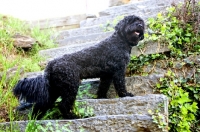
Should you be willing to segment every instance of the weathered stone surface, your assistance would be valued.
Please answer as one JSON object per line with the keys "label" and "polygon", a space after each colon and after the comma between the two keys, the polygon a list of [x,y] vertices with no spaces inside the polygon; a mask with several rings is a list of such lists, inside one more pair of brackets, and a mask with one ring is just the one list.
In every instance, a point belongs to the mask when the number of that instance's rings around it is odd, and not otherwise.
{"label": "weathered stone surface", "polygon": [[[146,76],[138,76],[126,77],[126,83],[125,83],[127,91],[128,91],[132,93],[136,96],[141,96],[154,93],[153,90],[152,86],[153,86],[158,82],[160,78],[164,77],[164,73],[165,75],[164,71],[162,74],[153,74]],[[97,90],[99,85],[99,80],[98,78],[96,79],[90,79],[82,80],[81,84],[79,88],[79,93],[85,93],[83,94],[77,96],[77,99],[88,99],[95,98],[93,97],[97,94]],[[109,90],[108,89],[107,97],[110,98],[115,98],[119,95],[117,95],[114,87],[112,83]],[[38,75],[42,75],[44,73],[42,72],[35,72],[31,73],[28,73],[23,76],[24,77],[30,78],[34,77]]]}
{"label": "weathered stone surface", "polygon": [[161,7],[157,8],[150,8],[146,9],[134,10],[130,10],[133,12],[128,12],[123,14],[123,11],[122,14],[117,14],[106,16],[104,16],[96,18],[92,18],[84,20],[80,22],[80,27],[87,27],[97,25],[109,23],[112,23],[117,17],[118,16],[122,16],[131,15],[135,14],[135,15],[139,16],[145,20],[143,21],[148,21],[146,20],[150,17],[155,17],[157,12],[163,11],[164,7]]}
{"label": "weathered stone surface", "polygon": [[101,33],[105,32],[103,27],[99,26],[100,25],[96,25],[94,26],[86,27],[74,29],[61,31],[56,34],[58,35],[52,36],[57,39],[55,40],[62,40],[62,39],[76,36],[80,36],[82,35],[84,36],[97,33]]}
{"label": "weathered stone surface", "polygon": [[79,51],[85,48],[87,48],[91,46],[93,46],[97,43],[95,42],[91,42],[89,43],[78,44],[72,45],[64,46],[56,48],[55,48],[44,50],[39,51],[39,54],[47,59],[47,61],[52,60],[52,59],[60,57],[65,54],[68,54]]}
{"label": "weathered stone surface", "polygon": [[[90,118],[74,120],[59,120],[37,121],[34,123],[39,124],[43,127],[42,128],[38,130],[43,131],[60,131],[65,132],[69,131],[78,132],[82,131],[87,132],[112,132],[110,131],[117,132],[127,131],[134,132],[160,132],[167,131],[167,129],[163,130],[159,128],[158,128],[157,124],[153,123],[151,117],[147,115],[143,115],[136,114],[132,115],[115,115],[99,116]],[[21,130],[19,131],[24,132],[27,125],[31,121],[20,121],[16,122],[12,122],[12,128],[16,130]],[[2,123],[0,126],[4,131],[7,126],[7,128],[11,128],[11,124],[9,123]]]}
{"label": "weathered stone surface", "polygon": [[163,45],[165,44],[150,41],[148,42],[144,42],[146,43],[143,47],[142,49],[138,48],[138,46],[134,46],[131,51],[131,55],[133,55],[138,56],[142,54],[146,55],[151,54],[161,53],[165,52],[170,51],[168,47],[168,45]]}
{"label": "weathered stone surface", "polygon": [[85,20],[86,18],[86,14],[79,14],[81,15],[65,16],[67,17],[53,18],[47,19],[36,21],[27,21],[27,24],[28,22],[31,26],[35,27],[35,26],[37,27],[38,26],[42,29],[56,27],[61,27],[69,25],[79,25],[80,21]]}
{"label": "weathered stone surface", "polygon": [[99,33],[88,35],[83,36],[83,35],[81,36],[77,36],[73,37],[65,38],[62,40],[57,41],[58,45],[60,46],[73,45],[71,44],[75,45],[74,44],[86,43],[90,42],[99,41],[104,39],[111,35],[113,32],[105,32],[103,33]]}
{"label": "weathered stone surface", "polygon": [[32,47],[36,42],[36,40],[28,36],[20,35],[21,34],[17,34],[12,37],[14,42],[13,43],[14,46],[18,48],[27,49],[33,48]]}
{"label": "weathered stone surface", "polygon": [[19,75],[24,73],[24,68],[22,67],[20,68],[16,66],[14,67],[13,67],[9,69],[5,72],[0,72],[0,80],[2,80],[2,77],[6,76],[6,81],[12,79],[14,76]]}
{"label": "weathered stone surface", "polygon": [[[81,106],[81,103],[79,103],[78,109],[82,108],[86,109],[90,108],[94,110],[93,111],[94,116],[111,115],[126,115],[137,114],[146,115],[150,114],[147,112],[150,110],[155,111],[158,109],[160,109],[160,113],[167,116],[168,114],[168,99],[166,96],[157,94],[151,94],[143,96],[126,97],[122,98],[106,99],[90,99],[78,100],[78,102],[79,102],[83,102]],[[161,109],[160,107],[161,103],[163,107]]]}
{"label": "weathered stone surface", "polygon": [[[98,130],[102,131],[115,130],[127,130],[139,132],[138,131],[146,132],[148,130],[153,132],[157,131],[161,131],[152,121],[152,119],[148,112],[150,110],[154,112],[158,109],[160,110],[159,112],[163,117],[163,123],[167,124],[168,118],[167,120],[168,114],[168,98],[163,95],[149,94],[151,95],[120,98],[110,99],[92,99],[80,100],[77,102],[84,102],[82,104],[80,103],[79,108],[88,109],[88,108],[93,110],[94,117],[89,118],[85,119],[71,120],[44,121],[35,121],[39,124],[42,124],[43,127],[47,129],[50,127],[52,127],[54,131],[62,128],[64,124],[68,124],[68,129],[72,131],[79,131],[81,126],[85,131],[94,131]],[[18,126],[15,123],[19,125],[21,131],[24,131],[27,125],[28,121],[21,121],[17,122],[13,122],[12,126]],[[8,122],[0,124],[0,128],[5,127],[5,126],[10,127]],[[49,126],[49,122],[52,122],[51,126]]]}
{"label": "weathered stone surface", "polygon": [[[153,86],[158,82],[161,77],[164,77],[164,73],[162,74],[154,74],[146,76],[138,76],[126,77],[126,83],[125,83],[127,91],[133,93],[133,95],[137,96],[141,96],[149,94],[153,94],[154,93],[152,85]],[[99,79],[93,79],[89,80],[83,80],[81,85],[79,88],[79,92],[86,91],[87,94],[81,94],[83,95],[76,97],[79,99],[83,99],[92,98],[95,94],[96,96],[99,84]],[[109,89],[107,94],[107,98],[115,98],[118,96],[116,92],[113,84],[111,84],[110,89]]]}
{"label": "weathered stone surface", "polygon": [[200,66],[200,55],[192,55],[184,59],[184,62],[187,64],[195,64]]}
{"label": "weathered stone surface", "polygon": [[170,5],[170,2],[166,0],[161,0],[163,1],[159,0],[155,1],[155,0],[154,1],[150,0],[143,0],[141,1],[136,1],[132,2],[129,4],[118,6],[111,7],[106,9],[107,10],[100,11],[99,14],[100,17],[105,16],[119,14],[117,15],[126,14],[132,14],[130,13],[134,14],[139,11],[136,11],[139,10],[140,10],[140,12],[146,13],[149,12],[153,13],[154,12],[155,14],[156,9],[159,9],[159,7],[163,7],[162,8]]}
{"label": "weathered stone surface", "polygon": [[[54,58],[60,57],[65,54],[68,54],[76,52],[81,50],[85,48],[89,48],[89,47],[93,46],[99,42],[99,41],[95,41],[94,39],[98,39],[101,40],[100,39],[97,35],[97,38],[94,38],[90,37],[90,41],[93,40],[94,40],[94,41],[87,43],[81,43],[83,44],[77,42],[77,44],[65,46],[44,50],[42,50],[38,53],[42,56],[48,59],[46,60],[48,61]],[[144,42],[147,44],[145,44],[143,49],[141,49],[136,46],[133,47],[131,51],[131,55],[139,56],[139,55],[143,54],[148,55],[146,54],[160,53],[164,52],[169,51],[167,45],[163,45],[158,43],[152,42]],[[112,32],[108,32],[108,34],[105,34],[100,37],[107,37],[106,35],[108,35]],[[67,42],[65,43],[69,44],[71,43]],[[64,40],[63,43],[64,45]],[[102,39],[104,38],[100,38]],[[82,41],[84,41],[83,39]],[[87,41],[86,39],[85,41]],[[75,40],[74,42],[76,42]],[[62,46],[62,43],[61,44]]]}
{"label": "weathered stone surface", "polygon": [[114,6],[118,6],[129,3],[131,1],[129,0],[109,0],[109,5],[107,6],[111,7]]}

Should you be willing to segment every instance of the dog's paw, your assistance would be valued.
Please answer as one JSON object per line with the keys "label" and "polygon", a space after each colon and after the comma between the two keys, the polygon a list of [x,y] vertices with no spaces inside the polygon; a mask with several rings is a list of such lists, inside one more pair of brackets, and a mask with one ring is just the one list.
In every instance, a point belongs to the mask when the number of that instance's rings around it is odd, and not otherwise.
{"label": "dog's paw", "polygon": [[127,91],[126,96],[132,97],[135,96],[131,93],[128,92]]}
{"label": "dog's paw", "polygon": [[18,111],[24,111],[22,110],[30,109],[33,105],[34,104],[30,103],[26,102],[28,103],[24,102],[26,103],[21,103],[20,106],[19,106],[15,109]]}
{"label": "dog's paw", "polygon": [[97,99],[106,99],[107,97],[107,95],[99,94],[98,96],[97,94]]}

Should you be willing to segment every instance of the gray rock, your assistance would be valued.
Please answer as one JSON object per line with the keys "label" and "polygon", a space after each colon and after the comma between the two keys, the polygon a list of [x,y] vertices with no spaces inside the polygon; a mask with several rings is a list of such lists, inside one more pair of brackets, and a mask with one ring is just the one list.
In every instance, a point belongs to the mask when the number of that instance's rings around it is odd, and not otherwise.
{"label": "gray rock", "polygon": [[114,6],[118,6],[126,4],[130,2],[130,0],[109,0],[108,6],[110,7]]}
{"label": "gray rock", "polygon": [[18,48],[27,49],[31,49],[32,47],[36,42],[36,40],[28,36],[20,35],[21,34],[16,34],[12,37],[13,39],[13,45]]}
{"label": "gray rock", "polygon": [[172,3],[177,3],[177,4],[184,1],[185,0],[130,0],[129,4],[130,2],[130,4],[133,3],[134,3],[141,6],[148,6],[146,7],[153,6],[171,6]]}
{"label": "gray rock", "polygon": [[[154,74],[146,76],[138,76],[126,77],[126,83],[125,83],[127,91],[133,93],[133,95],[137,96],[141,96],[149,94],[153,94],[154,93],[153,86],[158,82],[160,78],[164,77],[164,73],[162,74]],[[79,88],[79,92],[77,98],[78,99],[80,99],[95,98],[96,96],[99,84],[99,79],[92,79],[90,80],[86,79],[88,80],[83,80]],[[117,93],[116,92],[113,84],[112,83],[109,89],[107,94],[107,98],[114,98],[118,97]]]}
{"label": "gray rock", "polygon": [[81,15],[76,15],[63,17],[57,18],[51,18],[42,20],[34,21],[27,21],[27,23],[29,23],[31,27],[38,27],[39,25],[40,29],[60,27],[66,26],[79,25],[80,21],[85,20],[86,18],[86,14],[79,14]]}
{"label": "gray rock", "polygon": [[87,35],[83,36],[84,35],[80,36],[77,36],[73,37],[65,38],[62,40],[57,41],[58,45],[60,46],[73,45],[71,44],[75,45],[74,44],[86,43],[90,42],[99,41],[104,39],[111,35],[113,32],[102,32],[104,33],[99,33]]}
{"label": "gray rock", "polygon": [[0,127],[3,130],[10,128],[24,132],[29,123],[32,128],[34,124],[38,126],[38,130],[41,131],[60,131],[65,132],[69,131],[78,132],[82,131],[87,132],[118,132],[116,131],[121,132],[123,131],[128,132],[160,132],[167,131],[167,127],[163,129],[158,128],[157,124],[153,123],[151,116],[145,115],[134,114],[132,115],[113,115],[99,116],[95,117],[76,120],[54,120],[32,121],[24,121],[12,122],[12,126],[11,123],[2,123],[1,122]]}
{"label": "gray rock", "polygon": [[192,55],[184,59],[184,61],[186,64],[190,64],[191,65],[195,64],[200,66],[200,55]]}
{"label": "gray rock", "polygon": [[151,54],[161,53],[166,52],[171,50],[167,47],[169,46],[161,43],[150,41],[146,41],[144,45],[143,44],[143,48],[138,48],[141,46],[140,43],[142,43],[141,41],[138,46],[134,46],[131,51],[131,55],[133,55],[138,56],[142,54],[146,55]]}
{"label": "gray rock", "polygon": [[160,7],[164,8],[165,7],[170,5],[169,1],[165,0],[164,1],[164,2],[160,0],[155,1],[155,0],[151,1],[153,0],[141,0],[143,1],[138,1],[132,2],[129,4],[118,6],[111,7],[106,9],[107,10],[100,11],[99,14],[100,17],[105,16],[119,14],[117,15],[126,14],[135,14],[135,12],[143,12],[143,13],[151,11],[151,12],[155,12],[154,10],[158,9]]}
{"label": "gray rock", "polygon": [[[94,46],[100,41],[96,41],[94,40],[98,40],[108,37],[105,35],[109,35],[112,33],[110,32],[106,33],[102,33],[102,36],[98,36],[97,34],[86,37],[88,38],[84,40],[80,40],[81,41],[91,41],[93,42],[83,43],[79,43],[78,45],[79,40],[78,40],[79,37],[75,37],[74,41],[72,40],[73,43],[77,43],[73,45],[70,45],[70,39],[62,42],[60,45],[69,44],[69,45],[56,48],[55,48],[44,50],[39,51],[39,54],[45,58],[48,60],[46,61],[52,60],[54,58],[60,57],[65,54],[68,54],[76,52],[81,50],[85,48],[89,48],[90,46]],[[146,54],[162,53],[168,51],[169,51],[167,45],[163,45],[155,42],[144,42],[146,43],[141,50],[138,46],[134,46],[131,51],[131,55],[139,56],[139,55],[143,54],[148,55]],[[96,35],[96,39],[95,37]]]}
{"label": "gray rock", "polygon": [[[67,129],[72,131],[79,132],[81,129],[85,131],[104,131],[106,132],[111,130],[114,131],[134,131],[138,132],[139,131],[143,132],[150,131],[154,132],[156,131],[160,132],[166,130],[167,130],[168,119],[165,117],[168,117],[168,99],[166,96],[162,95],[150,94],[152,95],[140,96],[130,97],[110,99],[91,99],[81,100],[77,102],[82,102],[82,105],[79,105],[79,109],[87,110],[88,108],[93,110],[94,117],[87,118],[83,119],[73,120],[59,120],[51,121],[53,120],[48,121],[42,120],[44,121],[35,121],[35,123],[42,125],[44,129],[54,131],[58,130],[65,131]],[[162,116],[162,123],[166,124],[166,128],[162,130],[158,128],[157,124],[154,124],[152,119],[148,111],[150,110],[154,112],[159,109],[159,112]],[[19,122],[12,122],[12,127],[14,128],[18,126],[18,130],[24,131],[28,124],[28,122],[31,124],[31,121],[17,121]],[[10,127],[10,123],[1,123],[0,128]],[[29,126],[32,127],[34,126]],[[65,130],[64,128],[65,125]]]}
{"label": "gray rock", "polygon": [[39,51],[39,55],[40,55],[46,58],[48,62],[50,60],[51,60],[55,58],[61,57],[62,55],[67,54],[73,53],[81,50],[85,48],[87,48],[91,46],[93,46],[97,43],[95,42],[91,42],[87,43],[79,44],[64,46],[56,48],[55,48],[44,50]]}
{"label": "gray rock", "polygon": [[[146,76],[138,76],[126,77],[126,81],[125,83],[127,91],[132,93],[136,96],[141,96],[154,93],[153,88],[153,87],[157,82],[158,84],[159,79],[163,77],[164,77],[165,72],[161,74],[153,74]],[[88,99],[95,98],[97,93],[98,87],[100,82],[98,78],[94,79],[88,79],[82,80],[81,85],[80,83],[77,99]],[[111,84],[109,91],[108,89],[107,97],[110,98],[115,98],[119,95],[117,95],[113,84]],[[31,73],[28,73],[22,77],[32,78],[38,75],[42,75],[44,73],[42,72],[35,72]]]}
{"label": "gray rock", "polygon": [[6,78],[5,82],[6,81],[13,79],[13,77],[19,76],[20,74],[24,74],[24,68],[22,67],[20,68],[16,66],[8,69],[6,69],[8,70],[4,72],[0,72],[0,79],[1,81],[3,77],[7,77]]}
{"label": "gray rock", "polygon": [[[85,111],[90,108],[94,110],[93,111],[94,116],[111,115],[126,115],[137,114],[146,115],[150,114],[147,112],[150,110],[155,112],[158,109],[160,109],[160,113],[164,115],[168,115],[168,99],[166,96],[157,94],[151,94],[143,96],[127,97],[122,98],[106,99],[90,99],[78,100],[78,102],[83,102],[81,103],[83,104],[79,103],[78,109],[84,108],[85,110]],[[162,107],[159,106],[162,104]]]}
{"label": "gray rock", "polygon": [[80,27],[87,27],[97,25],[109,23],[112,23],[115,19],[116,21],[117,16],[122,16],[131,15],[135,14],[135,15],[139,16],[145,20],[143,21],[148,21],[146,20],[150,17],[155,17],[157,13],[164,10],[166,8],[164,7],[160,7],[156,8],[152,7],[153,8],[142,9],[133,10],[135,9],[129,9],[131,10],[126,12],[126,8],[125,10],[124,8],[125,11],[122,12],[117,14],[118,13],[115,13],[111,15],[105,15],[101,17],[96,18],[92,18],[84,20],[80,22]]}
{"label": "gray rock", "polygon": [[105,32],[104,27],[97,25],[94,26],[86,27],[74,29],[61,31],[57,33],[57,35],[52,36],[57,39],[55,40],[63,40],[65,38],[73,37],[78,36],[82,36],[80,35],[84,36],[93,34],[97,33],[101,33]]}

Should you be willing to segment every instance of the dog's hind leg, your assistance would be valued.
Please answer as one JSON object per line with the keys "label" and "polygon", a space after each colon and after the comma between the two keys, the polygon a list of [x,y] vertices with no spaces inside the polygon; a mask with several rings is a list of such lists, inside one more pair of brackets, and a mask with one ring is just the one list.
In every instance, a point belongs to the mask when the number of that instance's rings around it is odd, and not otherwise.
{"label": "dog's hind leg", "polygon": [[75,103],[76,97],[78,90],[79,85],[79,81],[76,81],[77,84],[71,85],[71,84],[69,85],[65,85],[65,89],[64,86],[61,91],[61,96],[62,100],[60,104],[60,110],[63,115],[64,118],[67,119],[74,119],[79,117],[75,116],[73,112],[72,111],[74,103]]}
{"label": "dog's hind leg", "polygon": [[40,105],[36,104],[32,106],[34,107],[33,108],[31,116],[32,119],[37,119],[38,120],[42,119],[42,118],[45,114],[50,107],[51,109],[50,105],[51,106],[50,104],[46,104]]}
{"label": "dog's hind leg", "polygon": [[107,76],[100,77],[100,82],[97,94],[97,98],[107,98],[107,92],[109,89],[110,85],[112,81],[112,76],[107,75]]}

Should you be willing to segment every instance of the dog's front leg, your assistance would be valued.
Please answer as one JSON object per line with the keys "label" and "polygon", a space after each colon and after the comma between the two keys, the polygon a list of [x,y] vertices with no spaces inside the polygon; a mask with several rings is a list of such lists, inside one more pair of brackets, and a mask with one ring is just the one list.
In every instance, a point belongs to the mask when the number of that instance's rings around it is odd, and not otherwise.
{"label": "dog's front leg", "polygon": [[123,97],[128,96],[132,97],[135,96],[131,93],[127,92],[125,85],[125,73],[123,71],[119,71],[116,73],[115,74],[113,77],[113,80],[114,86],[116,90],[116,92],[117,92],[119,97]]}
{"label": "dog's front leg", "polygon": [[108,75],[100,77],[100,82],[97,94],[97,98],[107,98],[107,92],[109,88],[112,81],[112,76],[111,75]]}

